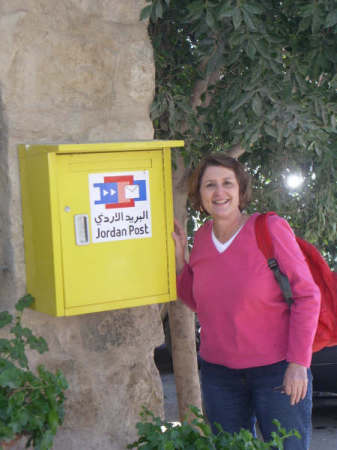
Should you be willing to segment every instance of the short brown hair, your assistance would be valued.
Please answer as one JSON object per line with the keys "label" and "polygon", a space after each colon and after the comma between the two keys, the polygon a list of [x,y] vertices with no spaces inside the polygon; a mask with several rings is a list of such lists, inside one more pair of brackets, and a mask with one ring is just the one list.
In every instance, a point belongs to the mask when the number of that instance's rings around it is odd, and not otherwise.
{"label": "short brown hair", "polygon": [[214,166],[221,166],[233,170],[239,185],[239,193],[240,199],[239,208],[241,212],[251,201],[251,177],[242,164],[236,159],[222,153],[213,153],[203,158],[191,175],[189,181],[189,199],[192,207],[197,210],[203,212],[204,210],[201,201],[200,190],[201,180],[207,167]]}

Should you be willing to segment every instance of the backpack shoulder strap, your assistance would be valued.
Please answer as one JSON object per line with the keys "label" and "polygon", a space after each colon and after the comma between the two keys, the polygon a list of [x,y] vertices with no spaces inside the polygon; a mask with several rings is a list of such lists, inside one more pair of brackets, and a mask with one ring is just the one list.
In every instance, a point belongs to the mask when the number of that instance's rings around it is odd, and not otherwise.
{"label": "backpack shoulder strap", "polygon": [[268,266],[272,271],[276,280],[279,285],[284,297],[284,299],[289,306],[293,303],[293,296],[291,287],[288,278],[280,269],[277,261],[274,256],[273,248],[273,244],[271,234],[267,222],[268,216],[275,215],[277,214],[273,212],[268,212],[264,214],[260,214],[256,219],[255,224],[255,233],[258,246],[260,250],[264,255],[267,260]]}
{"label": "backpack shoulder strap", "polygon": [[267,222],[268,216],[275,215],[277,214],[273,212],[266,212],[268,213],[261,214],[256,218],[255,225],[255,232],[258,246],[261,252],[263,253],[267,260],[274,258],[273,246],[272,239]]}

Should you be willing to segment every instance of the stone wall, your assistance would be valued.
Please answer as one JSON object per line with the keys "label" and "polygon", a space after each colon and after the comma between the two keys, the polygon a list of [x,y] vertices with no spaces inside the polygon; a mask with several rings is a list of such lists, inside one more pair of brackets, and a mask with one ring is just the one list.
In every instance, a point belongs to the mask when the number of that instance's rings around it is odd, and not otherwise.
{"label": "stone wall", "polygon": [[[17,148],[17,143],[69,142],[83,142],[152,139],[153,130],[149,115],[149,106],[153,97],[154,85],[154,69],[152,49],[148,37],[145,23],[139,22],[139,13],[146,3],[140,0],[1,0],[0,5],[0,285],[1,310],[12,308],[15,302],[25,291],[24,261]],[[47,339],[51,351],[42,361],[50,368],[62,368],[70,383],[65,423],[57,436],[54,448],[64,450],[121,449],[135,437],[135,426],[142,403],[158,414],[162,414],[162,393],[160,379],[153,361],[153,350],[163,339],[161,326],[156,306],[138,308],[66,318],[54,318],[29,310],[25,316],[26,322]]]}

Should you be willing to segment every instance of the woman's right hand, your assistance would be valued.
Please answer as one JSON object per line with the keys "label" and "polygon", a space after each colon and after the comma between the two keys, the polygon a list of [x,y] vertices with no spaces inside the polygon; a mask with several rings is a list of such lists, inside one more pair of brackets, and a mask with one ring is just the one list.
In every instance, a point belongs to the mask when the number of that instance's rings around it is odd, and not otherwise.
{"label": "woman's right hand", "polygon": [[176,218],[174,221],[174,231],[172,234],[175,244],[176,266],[176,271],[178,275],[182,270],[184,266],[185,262],[185,251],[187,243],[187,237],[183,227],[182,226]]}

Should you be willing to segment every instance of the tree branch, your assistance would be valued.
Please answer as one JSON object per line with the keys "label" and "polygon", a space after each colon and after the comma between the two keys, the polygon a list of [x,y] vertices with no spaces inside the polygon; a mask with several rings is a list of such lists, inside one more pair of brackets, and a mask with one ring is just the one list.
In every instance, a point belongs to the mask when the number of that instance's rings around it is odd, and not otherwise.
{"label": "tree branch", "polygon": [[232,157],[238,159],[244,152],[245,154],[245,149],[239,144],[236,144],[228,150],[227,154]]}

